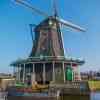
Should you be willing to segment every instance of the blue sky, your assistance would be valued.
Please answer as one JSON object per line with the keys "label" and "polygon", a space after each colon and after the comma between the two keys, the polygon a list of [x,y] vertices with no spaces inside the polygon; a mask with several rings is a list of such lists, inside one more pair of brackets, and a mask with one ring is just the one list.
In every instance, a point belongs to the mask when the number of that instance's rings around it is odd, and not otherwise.
{"label": "blue sky", "polygon": [[[69,28],[63,29],[63,34],[65,50],[66,50],[66,55],[78,58],[82,58],[85,59],[86,63],[81,68],[80,67],[81,71],[95,70],[100,70],[100,45],[99,46],[100,40],[100,0],[57,0],[58,2],[57,7],[58,5],[59,15],[59,16],[66,20],[68,20],[81,26],[87,29],[88,30],[84,33],[71,30]],[[33,13],[27,9],[15,3],[14,0],[0,0],[0,72],[10,72],[13,70],[12,69],[9,65],[11,62],[19,58],[23,58],[28,57],[32,47],[32,41],[31,41],[29,25],[30,23],[37,24],[45,18],[42,16],[40,16],[35,13]],[[30,1],[33,5],[34,6],[46,12],[50,15],[52,14],[52,0],[28,0],[26,1]]]}

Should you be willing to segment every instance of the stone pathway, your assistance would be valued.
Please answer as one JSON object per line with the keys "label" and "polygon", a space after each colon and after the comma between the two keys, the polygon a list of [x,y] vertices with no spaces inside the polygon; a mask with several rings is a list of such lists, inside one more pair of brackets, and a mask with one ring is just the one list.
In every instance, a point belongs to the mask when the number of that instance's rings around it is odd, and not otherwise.
{"label": "stone pathway", "polygon": [[7,100],[5,99],[6,97],[6,93],[4,92],[0,92],[0,100]]}

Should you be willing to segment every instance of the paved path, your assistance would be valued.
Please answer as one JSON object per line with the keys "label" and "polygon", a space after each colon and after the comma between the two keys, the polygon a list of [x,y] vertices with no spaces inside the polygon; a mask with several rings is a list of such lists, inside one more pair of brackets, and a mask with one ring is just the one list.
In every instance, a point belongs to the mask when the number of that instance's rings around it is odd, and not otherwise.
{"label": "paved path", "polygon": [[6,94],[5,92],[0,92],[0,100],[5,100]]}

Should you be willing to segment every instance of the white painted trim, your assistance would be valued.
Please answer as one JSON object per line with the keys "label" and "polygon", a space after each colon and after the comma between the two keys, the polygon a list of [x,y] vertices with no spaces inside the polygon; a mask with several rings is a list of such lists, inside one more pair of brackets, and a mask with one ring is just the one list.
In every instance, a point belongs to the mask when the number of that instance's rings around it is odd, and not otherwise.
{"label": "white painted trim", "polygon": [[33,70],[31,78],[32,82],[32,84],[35,83],[35,64],[33,64]]}
{"label": "white painted trim", "polygon": [[63,75],[64,79],[64,84],[66,82],[65,75],[65,73],[64,62],[62,63],[63,67],[63,71],[64,77]]}
{"label": "white painted trim", "polygon": [[23,72],[23,84],[25,81],[25,65],[27,64],[22,64],[24,65]]}

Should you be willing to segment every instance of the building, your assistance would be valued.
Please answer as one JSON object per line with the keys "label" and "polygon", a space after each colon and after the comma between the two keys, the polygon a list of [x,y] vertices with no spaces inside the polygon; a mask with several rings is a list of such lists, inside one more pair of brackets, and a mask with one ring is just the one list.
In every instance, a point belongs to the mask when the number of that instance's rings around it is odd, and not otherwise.
{"label": "building", "polygon": [[5,89],[9,86],[11,86],[15,84],[15,78],[10,74],[8,74],[0,73],[0,90],[2,91],[7,90]]}
{"label": "building", "polygon": [[75,80],[80,80],[80,74],[78,69],[80,65],[84,64],[84,61],[79,59],[66,58],[64,54],[64,50],[62,37],[60,29],[59,22],[55,19],[57,18],[51,17],[49,17],[43,21],[38,25],[36,26],[34,30],[35,32],[35,38],[33,42],[33,47],[31,52],[28,58],[26,59],[21,59],[11,63],[11,66],[13,66],[15,70],[16,81],[26,83],[31,84],[35,82],[39,83],[40,84],[48,84],[52,81],[61,81],[66,82],[67,80],[71,81]]}

